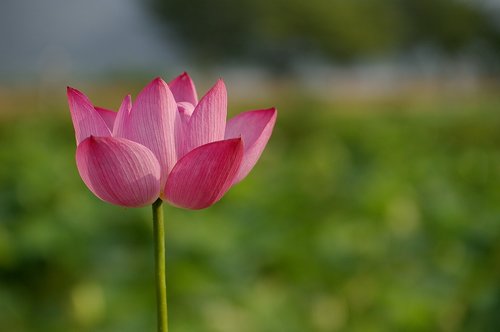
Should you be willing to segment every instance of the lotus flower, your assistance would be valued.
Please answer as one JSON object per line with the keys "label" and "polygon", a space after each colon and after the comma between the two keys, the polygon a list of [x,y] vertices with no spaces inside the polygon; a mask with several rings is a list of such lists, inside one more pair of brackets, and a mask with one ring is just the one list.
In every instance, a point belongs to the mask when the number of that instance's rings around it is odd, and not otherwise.
{"label": "lotus flower", "polygon": [[227,96],[225,84],[221,79],[198,101],[195,85],[186,72],[168,84],[160,78],[156,78],[143,89],[132,104],[130,95],[126,96],[117,112],[93,106],[87,97],[78,90],[68,87],[67,94],[77,143],[76,160],[79,173],[87,187],[100,199],[113,204],[129,207],[138,207],[151,204],[159,197],[175,206],[190,209],[203,209],[215,203],[234,185],[247,176],[261,155],[270,137],[276,120],[277,112],[275,108],[244,112],[226,122],[227,110]]}

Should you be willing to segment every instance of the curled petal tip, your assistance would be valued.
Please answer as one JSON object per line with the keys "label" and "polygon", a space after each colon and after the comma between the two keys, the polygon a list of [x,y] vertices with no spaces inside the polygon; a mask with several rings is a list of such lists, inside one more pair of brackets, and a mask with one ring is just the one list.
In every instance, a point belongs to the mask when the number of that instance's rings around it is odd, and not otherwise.
{"label": "curled petal tip", "polygon": [[148,89],[148,88],[163,87],[167,87],[168,89],[168,84],[160,77],[158,76],[151,80],[152,81],[148,84],[146,86],[143,90],[144,91]]}
{"label": "curled petal tip", "polygon": [[270,108],[266,110],[263,111],[266,112],[267,112],[271,114],[271,117],[273,121],[275,121],[277,116],[278,112],[277,108],[273,107]]}
{"label": "curled petal tip", "polygon": [[227,88],[223,79],[221,78],[219,78],[216,82],[211,90],[216,91],[221,91],[221,93],[227,94]]}
{"label": "curled petal tip", "polygon": [[128,112],[129,112],[132,106],[132,99],[131,94],[127,94],[122,102],[123,106],[122,104],[121,106],[125,107]]}
{"label": "curled petal tip", "polygon": [[223,79],[223,78],[220,77],[217,81],[216,84],[216,86],[224,86],[225,88],[225,83]]}
{"label": "curled petal tip", "polygon": [[67,95],[69,96],[75,94],[80,94],[82,93],[78,90],[72,87],[68,86],[67,87]]}
{"label": "curled petal tip", "polygon": [[196,89],[194,83],[188,73],[185,70],[184,72],[172,80],[168,85],[176,100],[176,102],[188,102],[194,105],[195,107],[198,102],[198,99]]}
{"label": "curled petal tip", "polygon": [[91,104],[91,103],[87,96],[79,90],[75,88],[68,86],[67,89],[67,95],[68,99],[72,99],[74,100],[75,98],[79,100],[79,102],[82,102]]}
{"label": "curled petal tip", "polygon": [[269,108],[260,110],[250,111],[251,112],[265,114],[267,114],[267,116],[272,118],[277,116],[277,108],[275,107],[271,107]]}
{"label": "curled petal tip", "polygon": [[167,85],[167,84],[162,78],[158,76],[159,77],[155,77],[152,81],[151,84],[162,85]]}
{"label": "curled petal tip", "polygon": [[222,78],[219,78],[209,91],[208,91],[202,99],[208,96],[215,94],[223,94],[225,99],[227,99],[227,91],[226,86]]}

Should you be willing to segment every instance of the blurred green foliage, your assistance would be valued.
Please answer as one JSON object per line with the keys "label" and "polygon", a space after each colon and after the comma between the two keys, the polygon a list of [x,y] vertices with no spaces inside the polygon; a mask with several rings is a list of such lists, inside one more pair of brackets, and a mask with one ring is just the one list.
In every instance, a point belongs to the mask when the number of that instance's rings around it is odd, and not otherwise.
{"label": "blurred green foliage", "polygon": [[483,3],[476,1],[446,0],[360,0],[356,1],[334,0],[242,0],[238,1],[224,0],[191,0],[188,9],[183,0],[150,0],[152,10],[165,26],[169,36],[174,36],[193,53],[198,61],[219,62],[235,59],[245,59],[251,62],[258,62],[285,69],[290,61],[319,55],[338,61],[349,61],[355,59],[364,59],[375,56],[391,56],[410,53],[419,48],[431,49],[438,54],[475,56],[482,61],[500,59],[500,28],[498,24],[499,14]]}
{"label": "blurred green foliage", "polygon": [[[277,331],[496,331],[500,323],[500,122],[499,97],[473,99],[440,99],[427,103],[405,98],[363,103],[323,102],[288,91],[278,106],[280,112],[274,134],[259,164],[246,180],[230,191],[214,208],[195,212],[166,207],[168,291],[171,329],[176,332]],[[109,331],[153,331],[156,323],[150,209],[125,209],[101,202],[90,193],[79,178],[74,161],[75,146],[72,127],[62,93],[55,98],[44,98],[42,107],[34,108],[40,98],[20,95],[0,117],[0,330],[8,332]],[[116,88],[89,95],[94,100],[121,100]],[[233,115],[247,107],[230,103]]]}

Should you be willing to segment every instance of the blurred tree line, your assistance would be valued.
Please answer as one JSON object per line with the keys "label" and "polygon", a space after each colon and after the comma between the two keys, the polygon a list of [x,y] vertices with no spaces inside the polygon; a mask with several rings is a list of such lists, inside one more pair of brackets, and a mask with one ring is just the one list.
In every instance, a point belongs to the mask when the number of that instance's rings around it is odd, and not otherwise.
{"label": "blurred tree line", "polygon": [[493,10],[481,1],[445,0],[359,0],[355,1],[337,0],[209,0],[191,0],[188,5],[183,0],[150,0],[151,8],[169,32],[173,31],[178,40],[200,61],[214,63],[235,60],[256,62],[284,69],[294,60],[318,56],[333,61],[345,63],[374,56],[389,56],[410,54],[423,47],[443,57],[466,56],[484,63],[498,63],[500,58],[500,28],[498,11]]}

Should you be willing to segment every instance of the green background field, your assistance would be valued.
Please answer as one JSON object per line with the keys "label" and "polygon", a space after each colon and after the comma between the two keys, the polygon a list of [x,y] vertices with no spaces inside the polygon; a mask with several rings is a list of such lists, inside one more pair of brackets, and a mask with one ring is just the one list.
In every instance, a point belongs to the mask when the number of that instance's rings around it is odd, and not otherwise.
{"label": "green background field", "polygon": [[[278,106],[279,114],[273,137],[254,171],[213,207],[200,211],[188,211],[166,206],[168,296],[171,330],[175,332],[210,331],[269,332],[320,331],[497,331],[500,321],[500,101],[497,93],[449,97],[436,94],[429,98],[391,97],[368,100],[325,100],[282,89],[276,98],[254,102],[229,101],[231,116],[247,108]],[[63,89],[45,95],[32,90],[3,92],[0,120],[0,331],[153,331],[155,327],[151,213],[150,209],[124,209],[100,201],[88,191],[78,176],[74,159],[75,149],[74,136]],[[91,89],[88,96],[109,107],[117,105],[129,87]]]}

